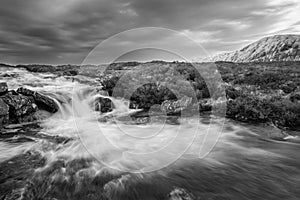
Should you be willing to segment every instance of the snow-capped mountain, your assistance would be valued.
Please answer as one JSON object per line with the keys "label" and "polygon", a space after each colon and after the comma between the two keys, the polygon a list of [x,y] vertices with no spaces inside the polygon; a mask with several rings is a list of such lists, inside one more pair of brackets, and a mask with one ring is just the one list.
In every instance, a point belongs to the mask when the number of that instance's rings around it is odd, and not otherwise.
{"label": "snow-capped mountain", "polygon": [[218,61],[241,62],[260,62],[283,61],[300,61],[300,35],[276,35],[274,36],[266,37],[245,47],[240,50],[232,52],[221,54],[216,56],[211,59],[214,61]]}

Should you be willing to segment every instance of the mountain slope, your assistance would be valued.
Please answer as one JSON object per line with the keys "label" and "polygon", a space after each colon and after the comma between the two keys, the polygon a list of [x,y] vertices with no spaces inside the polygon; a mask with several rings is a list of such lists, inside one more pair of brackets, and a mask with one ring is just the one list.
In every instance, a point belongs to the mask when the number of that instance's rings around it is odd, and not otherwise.
{"label": "mountain slope", "polygon": [[264,38],[245,47],[238,51],[221,54],[217,56],[213,57],[213,61],[219,61],[242,62],[259,62],[282,61],[300,61],[300,35],[277,35],[273,36]]}

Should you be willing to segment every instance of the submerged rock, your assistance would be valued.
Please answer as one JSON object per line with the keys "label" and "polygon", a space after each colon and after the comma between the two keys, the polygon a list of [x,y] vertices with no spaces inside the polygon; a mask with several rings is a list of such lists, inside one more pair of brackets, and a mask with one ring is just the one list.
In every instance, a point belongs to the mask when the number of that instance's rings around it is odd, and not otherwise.
{"label": "submerged rock", "polygon": [[57,112],[59,108],[55,101],[51,98],[47,96],[41,94],[37,92],[35,92],[26,88],[25,88],[22,87],[17,89],[17,92],[26,96],[32,97],[35,101],[37,105],[40,109],[45,110],[49,112],[53,113]]}
{"label": "submerged rock", "polygon": [[0,95],[2,95],[8,92],[8,86],[6,82],[0,82]]}

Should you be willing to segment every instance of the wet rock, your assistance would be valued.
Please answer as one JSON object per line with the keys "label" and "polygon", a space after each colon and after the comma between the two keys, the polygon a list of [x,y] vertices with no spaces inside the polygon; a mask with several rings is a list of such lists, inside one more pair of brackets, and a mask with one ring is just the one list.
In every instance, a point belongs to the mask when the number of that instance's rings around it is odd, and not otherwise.
{"label": "wet rock", "polygon": [[19,122],[22,117],[33,113],[37,110],[37,106],[34,102],[33,98],[22,95],[19,94],[13,91],[9,91],[8,93],[0,97],[9,107],[9,117],[12,122]]}
{"label": "wet rock", "polygon": [[8,89],[8,86],[6,82],[0,82],[0,95],[2,95],[6,93],[7,93]]}
{"label": "wet rock", "polygon": [[9,107],[0,97],[0,127],[4,124],[6,124],[8,122],[9,118]]}
{"label": "wet rock", "polygon": [[227,88],[226,86],[226,95],[227,99],[236,99],[239,95],[240,97],[240,92],[233,87],[232,86],[228,86]]}
{"label": "wet rock", "polygon": [[204,100],[200,100],[199,103],[199,111],[202,112],[211,111],[212,109],[212,102],[211,100],[203,99]]}
{"label": "wet rock", "polygon": [[297,89],[297,84],[296,84],[292,81],[290,81],[282,85],[281,86],[280,88],[282,89],[284,93],[289,94],[293,92]]}
{"label": "wet rock", "polygon": [[34,116],[33,114],[34,119],[39,120],[43,120],[49,118],[51,115],[52,114],[47,111],[41,110],[37,110],[34,114]]}
{"label": "wet rock", "polygon": [[69,71],[64,71],[63,74],[65,76],[74,76],[78,75],[78,71],[76,70],[67,70]]}
{"label": "wet rock", "polygon": [[109,96],[112,96],[113,92],[114,89],[117,83],[120,78],[120,77],[117,76],[106,75],[102,76],[99,80],[100,84],[102,85],[102,89],[108,92]]}
{"label": "wet rock", "polygon": [[0,77],[7,78],[15,78],[19,75],[11,73],[10,73],[3,73],[5,74],[0,74]]}
{"label": "wet rock", "polygon": [[195,199],[192,194],[191,194],[184,189],[182,188],[174,188],[176,189],[172,190],[168,196],[168,200],[191,200]]}
{"label": "wet rock", "polygon": [[34,99],[39,109],[45,110],[49,112],[53,113],[57,112],[59,108],[55,101],[51,98],[47,96],[41,94],[37,92],[30,90],[26,88],[22,88],[22,87],[17,89],[17,92],[23,95],[31,97]]}
{"label": "wet rock", "polygon": [[135,118],[134,122],[139,125],[146,124],[150,122],[151,121],[149,117],[143,117],[139,118]]}
{"label": "wet rock", "polygon": [[290,95],[290,100],[293,102],[300,101],[300,92],[296,92],[298,93],[294,93]]}
{"label": "wet rock", "polygon": [[108,98],[103,97],[99,97],[98,99],[97,97],[95,108],[96,111],[101,111],[99,112],[104,113],[111,112],[113,110],[113,106],[112,101]]}
{"label": "wet rock", "polygon": [[192,100],[193,99],[188,97],[184,97],[179,100],[168,100],[164,101],[161,105],[161,110],[166,113],[171,115],[178,114],[185,109],[187,109],[190,104],[191,106]]}

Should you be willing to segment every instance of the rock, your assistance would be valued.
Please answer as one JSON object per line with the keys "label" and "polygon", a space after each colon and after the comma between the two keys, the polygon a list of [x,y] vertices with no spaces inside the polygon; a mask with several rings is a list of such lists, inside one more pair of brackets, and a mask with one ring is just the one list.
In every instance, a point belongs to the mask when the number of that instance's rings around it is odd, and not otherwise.
{"label": "rock", "polygon": [[200,100],[199,103],[199,110],[200,112],[211,111],[212,109],[212,101],[204,99],[205,100]]}
{"label": "rock", "polygon": [[8,89],[8,86],[6,82],[0,82],[0,95],[2,95],[6,93],[7,93]]}
{"label": "rock", "polygon": [[113,110],[113,106],[112,101],[108,98],[103,97],[99,97],[98,99],[97,97],[95,109],[97,111],[101,111],[99,112],[104,113],[111,112]]}
{"label": "rock", "polygon": [[184,97],[179,100],[168,100],[164,101],[161,105],[161,110],[166,113],[172,115],[176,114],[180,114],[180,112],[187,108],[192,102],[192,98],[186,97]]}
{"label": "rock", "polygon": [[52,114],[47,111],[41,110],[37,110],[34,114],[33,116],[35,120],[44,120],[50,117],[51,115]]}
{"label": "rock", "polygon": [[6,124],[8,122],[9,118],[9,107],[0,97],[0,127],[4,124]]}
{"label": "rock", "polygon": [[19,75],[18,74],[4,73],[5,74],[0,74],[0,77],[7,78],[15,78]]}
{"label": "rock", "polygon": [[292,81],[290,81],[286,83],[282,85],[281,84],[281,89],[282,89],[284,93],[289,94],[293,92],[297,89],[297,84],[296,84]]}
{"label": "rock", "polygon": [[14,122],[18,122],[20,121],[19,118],[23,117],[23,116],[32,114],[33,113],[37,110],[37,106],[34,102],[34,100],[32,97],[28,97],[23,95],[21,95],[13,91],[9,91],[8,93],[3,96],[1,96],[1,98],[9,107],[9,112],[10,120],[12,120]]}
{"label": "rock", "polygon": [[120,77],[117,76],[105,75],[104,76],[103,75],[99,81],[102,86],[102,89],[108,92],[109,96],[112,96],[113,91],[117,83],[120,78]]}
{"label": "rock", "polygon": [[298,93],[294,93],[290,95],[290,100],[293,102],[300,101],[300,92],[296,92]]}
{"label": "rock", "polygon": [[64,71],[63,74],[65,76],[74,76],[78,75],[78,71],[74,70],[67,70],[69,71]]}
{"label": "rock", "polygon": [[235,87],[230,86],[228,87],[226,87],[226,97],[229,99],[235,99],[240,95],[239,91],[234,88]]}
{"label": "rock", "polygon": [[173,190],[172,190],[168,196],[168,200],[191,200],[195,199],[193,195],[189,193],[184,189],[182,188],[177,188],[177,187]]}
{"label": "rock", "polygon": [[134,122],[137,124],[142,125],[142,124],[146,124],[150,122],[150,117],[141,117],[139,118],[135,118]]}
{"label": "rock", "polygon": [[59,108],[55,101],[51,98],[47,96],[41,94],[37,92],[30,90],[26,88],[22,88],[22,87],[17,89],[17,92],[26,96],[32,97],[35,101],[39,109],[45,110],[49,112],[53,113],[57,112]]}

